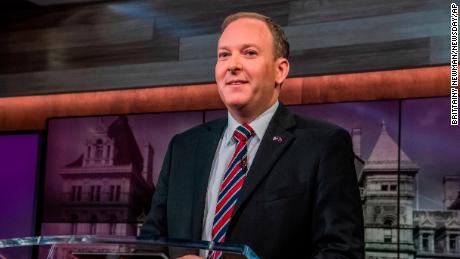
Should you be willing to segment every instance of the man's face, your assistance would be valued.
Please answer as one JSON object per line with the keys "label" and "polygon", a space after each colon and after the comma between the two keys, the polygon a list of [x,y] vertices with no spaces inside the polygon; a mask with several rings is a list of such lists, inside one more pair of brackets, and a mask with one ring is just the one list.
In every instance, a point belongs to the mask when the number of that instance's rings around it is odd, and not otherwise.
{"label": "man's face", "polygon": [[225,105],[233,115],[236,113],[242,113],[246,116],[257,116],[273,104],[278,98],[280,86],[275,87],[276,83],[280,84],[285,78],[287,74],[280,70],[280,62],[288,63],[286,59],[282,58],[274,60],[274,50],[273,37],[267,25],[263,22],[255,19],[241,18],[229,24],[222,34],[218,43],[218,52],[217,62],[215,68],[215,76],[220,96]]}

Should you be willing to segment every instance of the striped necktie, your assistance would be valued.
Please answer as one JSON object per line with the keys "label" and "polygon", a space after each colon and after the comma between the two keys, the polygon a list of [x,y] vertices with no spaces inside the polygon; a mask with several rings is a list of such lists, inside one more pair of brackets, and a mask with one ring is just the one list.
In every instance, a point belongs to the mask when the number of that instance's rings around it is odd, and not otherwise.
{"label": "striped necktie", "polygon": [[[233,138],[236,142],[236,149],[228,165],[222,182],[220,188],[216,207],[215,211],[215,215],[213,223],[212,236],[213,241],[221,243],[225,242],[225,236],[241,189],[245,180],[248,166],[247,149],[247,143],[250,137],[255,134],[253,129],[247,124],[244,124],[237,127],[233,134]],[[222,257],[222,252],[218,251],[214,251],[209,254],[208,258],[213,259],[218,259]]]}

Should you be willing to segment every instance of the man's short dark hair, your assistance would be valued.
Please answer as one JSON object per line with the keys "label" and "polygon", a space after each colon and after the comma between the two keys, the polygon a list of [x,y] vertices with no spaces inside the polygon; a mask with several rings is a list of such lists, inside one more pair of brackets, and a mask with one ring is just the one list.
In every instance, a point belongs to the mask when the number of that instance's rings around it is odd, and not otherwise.
{"label": "man's short dark hair", "polygon": [[280,25],[273,21],[271,18],[258,13],[252,12],[239,12],[230,15],[226,17],[221,26],[221,31],[223,32],[229,24],[239,19],[243,18],[254,19],[259,20],[265,23],[268,27],[273,37],[274,49],[274,53],[275,59],[282,57],[287,59],[289,56],[289,44],[286,37],[285,33]]}

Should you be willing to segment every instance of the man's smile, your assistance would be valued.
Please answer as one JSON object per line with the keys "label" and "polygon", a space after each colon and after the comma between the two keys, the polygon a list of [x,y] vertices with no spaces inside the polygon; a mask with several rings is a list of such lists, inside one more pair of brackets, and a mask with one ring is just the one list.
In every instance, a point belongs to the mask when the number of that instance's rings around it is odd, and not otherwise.
{"label": "man's smile", "polygon": [[246,84],[249,82],[246,80],[229,80],[231,81],[227,81],[226,84],[227,85],[239,85]]}

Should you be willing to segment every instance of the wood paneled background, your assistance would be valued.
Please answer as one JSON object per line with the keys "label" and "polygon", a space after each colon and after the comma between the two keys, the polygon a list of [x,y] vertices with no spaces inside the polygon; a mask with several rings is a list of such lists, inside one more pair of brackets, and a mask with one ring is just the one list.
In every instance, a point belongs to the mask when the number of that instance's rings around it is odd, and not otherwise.
{"label": "wood paneled background", "polygon": [[214,81],[215,48],[221,21],[226,15],[238,11],[257,11],[272,17],[285,28],[291,43],[291,56],[292,70],[289,77],[296,77],[444,65],[449,63],[450,1],[440,0],[289,0],[222,0],[218,1],[188,0],[137,0],[133,1],[108,1],[51,6],[31,6],[2,14],[0,37],[0,102],[5,97],[151,87],[159,86],[210,83]]}
{"label": "wood paneled background", "polygon": [[[203,84],[199,85],[175,86],[138,89],[119,90],[34,96],[0,98],[0,131],[29,130],[39,130],[45,128],[47,118],[55,117],[99,115],[197,110],[220,109],[225,108],[219,97],[215,84]],[[406,98],[415,98],[431,96],[444,96],[449,94],[450,84],[449,74],[451,69],[447,66],[396,70],[388,71],[368,72],[334,75],[328,75],[299,78],[290,78],[283,84],[280,99],[286,105],[356,101],[365,101]]]}

